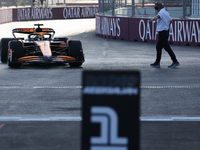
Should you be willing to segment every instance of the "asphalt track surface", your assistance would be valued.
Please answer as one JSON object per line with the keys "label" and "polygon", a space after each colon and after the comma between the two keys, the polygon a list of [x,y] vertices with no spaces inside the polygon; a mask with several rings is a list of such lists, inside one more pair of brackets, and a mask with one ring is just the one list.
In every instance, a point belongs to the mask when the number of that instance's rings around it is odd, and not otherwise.
{"label": "asphalt track surface", "polygon": [[186,150],[190,149],[195,150],[199,149],[200,145],[200,133],[199,129],[200,125],[200,66],[200,52],[199,47],[179,46],[172,45],[172,48],[177,56],[180,66],[174,69],[170,69],[166,67],[172,63],[167,53],[163,50],[161,65],[160,69],[152,68],[148,65],[154,62],[155,58],[155,44],[126,41],[119,41],[97,37],[95,34],[95,19],[80,19],[72,20],[39,21],[35,22],[29,22],[9,23],[0,25],[0,38],[5,37],[12,37],[11,29],[21,27],[33,27],[33,23],[43,23],[45,27],[53,28],[56,32],[56,36],[63,36],[81,40],[85,56],[86,62],[79,68],[71,68],[67,65],[24,65],[18,69],[11,69],[5,64],[0,63],[0,149],[5,150],[10,150],[14,149],[19,150],[41,150],[56,150],[76,150],[80,149],[81,103],[81,78],[83,70],[139,70],[141,74],[141,128],[141,150]]}

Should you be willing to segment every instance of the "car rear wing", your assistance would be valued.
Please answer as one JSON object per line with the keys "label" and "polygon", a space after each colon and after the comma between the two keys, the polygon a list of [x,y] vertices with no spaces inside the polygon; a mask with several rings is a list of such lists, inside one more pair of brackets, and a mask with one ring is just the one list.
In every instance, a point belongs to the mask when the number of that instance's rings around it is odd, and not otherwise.
{"label": "car rear wing", "polygon": [[17,29],[13,29],[12,32],[13,33],[20,33],[29,34],[37,32],[44,32],[51,33],[55,33],[55,31],[53,29],[49,28],[35,28],[37,29],[33,28],[15,28]]}
{"label": "car rear wing", "polygon": [[34,33],[39,32],[52,33],[52,38],[54,36],[55,32],[53,29],[49,28],[39,28],[41,27],[34,29],[36,28],[17,28],[12,30],[12,33],[15,39],[17,39],[15,35],[15,33],[31,34]]}

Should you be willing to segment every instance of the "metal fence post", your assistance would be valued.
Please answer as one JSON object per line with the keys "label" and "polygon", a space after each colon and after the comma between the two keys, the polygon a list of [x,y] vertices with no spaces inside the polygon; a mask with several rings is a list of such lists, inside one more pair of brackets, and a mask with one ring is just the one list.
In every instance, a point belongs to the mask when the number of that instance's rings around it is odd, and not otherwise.
{"label": "metal fence post", "polygon": [[98,0],[98,5],[99,13],[101,13],[103,8],[102,9],[102,4],[101,0]]}
{"label": "metal fence post", "polygon": [[186,16],[186,1],[184,0],[182,0],[183,4],[183,9],[182,7],[183,11],[183,18],[187,17]]}
{"label": "metal fence post", "polygon": [[190,13],[192,17],[194,14],[194,10],[193,12],[194,4],[193,0],[192,0],[191,13]]}
{"label": "metal fence post", "polygon": [[164,0],[163,4],[164,2],[164,7],[166,10],[167,12],[166,1],[167,0]]}
{"label": "metal fence post", "polygon": [[115,11],[114,13],[115,9],[115,0],[112,0],[112,16],[116,15],[115,14]]}
{"label": "metal fence post", "polygon": [[108,4],[106,6],[106,12],[111,9],[112,9],[112,5],[111,0],[108,0]]}
{"label": "metal fence post", "polygon": [[[200,0],[192,0],[192,5],[190,6],[191,8],[191,14],[190,12],[191,16],[198,17],[200,16]],[[188,1],[188,3],[189,3],[189,2]]]}
{"label": "metal fence post", "polygon": [[135,0],[132,0],[132,17],[136,16],[135,15]]}
{"label": "metal fence post", "polygon": [[[155,15],[157,15],[157,11],[155,9]],[[155,0],[155,4],[157,1],[158,0]]]}
{"label": "metal fence post", "polygon": [[102,0],[102,12],[104,15],[104,9],[105,11],[104,7],[105,5],[104,4],[104,0]]}

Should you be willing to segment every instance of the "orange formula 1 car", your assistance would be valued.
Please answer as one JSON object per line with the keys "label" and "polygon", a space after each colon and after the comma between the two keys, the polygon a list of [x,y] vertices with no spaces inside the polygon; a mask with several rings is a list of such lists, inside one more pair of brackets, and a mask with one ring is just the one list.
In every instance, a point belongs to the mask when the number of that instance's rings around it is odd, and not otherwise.
{"label": "orange formula 1 car", "polygon": [[[8,66],[13,67],[19,67],[24,63],[47,63],[45,64],[52,63],[67,63],[72,67],[77,67],[81,66],[84,61],[84,56],[81,42],[76,40],[72,40],[67,38],[53,38],[55,32],[53,29],[49,28],[39,28],[44,24],[35,24],[35,26],[39,26],[35,29],[36,28],[17,28],[12,30],[12,31],[14,38],[2,38],[1,41],[1,61],[4,63],[8,62]],[[15,34],[18,33],[28,34],[28,39],[24,40],[24,38],[17,38]]]}

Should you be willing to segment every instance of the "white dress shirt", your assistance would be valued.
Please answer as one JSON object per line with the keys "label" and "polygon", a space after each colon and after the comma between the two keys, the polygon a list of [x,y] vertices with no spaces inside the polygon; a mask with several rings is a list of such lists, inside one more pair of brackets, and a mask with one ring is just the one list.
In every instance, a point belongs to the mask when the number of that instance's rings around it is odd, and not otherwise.
{"label": "white dress shirt", "polygon": [[165,31],[169,30],[170,21],[172,20],[168,12],[163,8],[159,11],[158,15],[161,17],[157,19],[157,26],[156,30],[159,32],[160,31]]}

